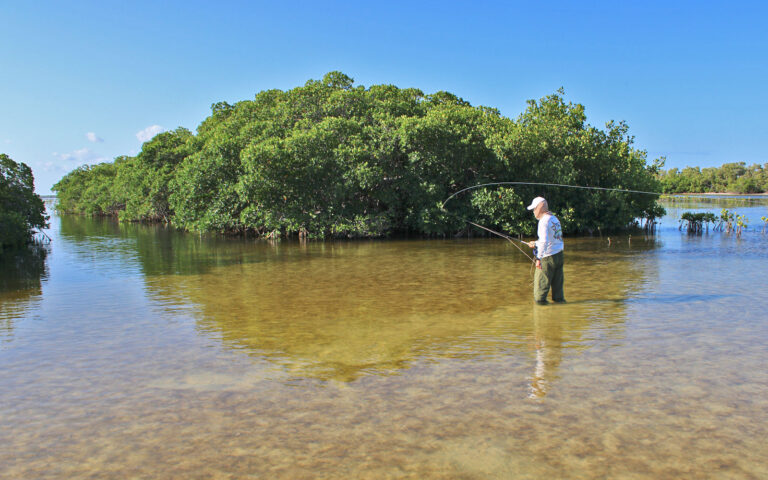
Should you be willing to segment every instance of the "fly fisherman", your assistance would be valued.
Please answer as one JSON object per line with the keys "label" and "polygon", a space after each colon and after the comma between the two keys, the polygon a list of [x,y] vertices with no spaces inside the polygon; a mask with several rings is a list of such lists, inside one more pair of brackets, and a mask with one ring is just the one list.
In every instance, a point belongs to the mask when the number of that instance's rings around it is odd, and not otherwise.
{"label": "fly fisherman", "polygon": [[534,254],[536,258],[536,269],[534,281],[534,299],[537,304],[547,304],[547,296],[551,287],[552,291],[552,301],[560,303],[565,302],[563,287],[564,282],[563,267],[563,250],[562,229],[559,221],[549,210],[547,201],[542,197],[536,197],[526,209],[531,210],[538,221],[538,227],[537,232],[538,240],[528,242],[528,246],[534,249]]}

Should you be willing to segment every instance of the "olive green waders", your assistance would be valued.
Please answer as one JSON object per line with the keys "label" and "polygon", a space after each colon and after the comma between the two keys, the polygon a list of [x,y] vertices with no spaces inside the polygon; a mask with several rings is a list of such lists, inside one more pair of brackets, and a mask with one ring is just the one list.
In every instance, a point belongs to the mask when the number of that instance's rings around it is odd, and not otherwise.
{"label": "olive green waders", "polygon": [[563,287],[564,282],[563,267],[563,251],[540,259],[542,269],[536,268],[534,280],[534,300],[537,302],[546,302],[550,287],[552,290],[552,299],[556,302],[561,302],[565,301]]}

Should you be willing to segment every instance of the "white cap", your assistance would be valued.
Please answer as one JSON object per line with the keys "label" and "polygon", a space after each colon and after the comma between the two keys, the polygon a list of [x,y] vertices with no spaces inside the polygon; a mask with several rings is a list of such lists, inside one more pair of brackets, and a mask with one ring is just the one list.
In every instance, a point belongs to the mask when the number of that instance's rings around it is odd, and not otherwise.
{"label": "white cap", "polygon": [[532,210],[536,208],[537,206],[546,200],[542,197],[537,197],[532,200],[531,206],[530,204],[527,208],[528,210]]}

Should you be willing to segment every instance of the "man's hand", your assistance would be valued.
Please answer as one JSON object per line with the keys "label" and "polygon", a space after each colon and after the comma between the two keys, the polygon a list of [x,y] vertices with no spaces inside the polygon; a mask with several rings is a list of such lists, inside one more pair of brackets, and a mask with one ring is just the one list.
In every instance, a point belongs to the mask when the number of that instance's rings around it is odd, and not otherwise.
{"label": "man's hand", "polygon": [[535,246],[535,241],[530,241],[528,243],[527,241],[527,245],[531,248],[534,248]]}
{"label": "man's hand", "polygon": [[542,267],[541,268],[541,263],[540,259],[536,259],[536,268],[541,269]]}

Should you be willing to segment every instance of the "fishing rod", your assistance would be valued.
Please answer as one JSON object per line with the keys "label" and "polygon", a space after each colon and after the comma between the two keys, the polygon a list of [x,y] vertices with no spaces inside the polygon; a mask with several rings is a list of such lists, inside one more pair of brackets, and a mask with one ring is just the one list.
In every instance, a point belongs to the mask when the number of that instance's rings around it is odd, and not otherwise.
{"label": "fishing rod", "polygon": [[476,227],[484,230],[501,237],[507,240],[519,250],[534,263],[535,260],[517,245],[514,242],[516,241],[523,244],[528,245],[527,242],[504,234],[493,230],[473,222],[463,218],[456,215],[459,218],[472,225]]}
{"label": "fishing rod", "polygon": [[[658,192],[654,192],[615,188],[603,187],[595,187],[564,184],[537,182],[494,182],[471,186],[458,191],[451,195],[445,200],[441,204],[440,208],[447,213],[451,214],[445,210],[445,205],[454,197],[466,191],[489,186],[504,185],[525,185],[548,186],[607,191],[615,191],[629,193],[656,195],[663,195]],[[493,234],[505,238],[533,262],[536,261],[518,246],[515,241],[528,245],[527,242],[518,239],[493,230],[478,224],[460,216],[453,214],[453,215],[469,224]]]}
{"label": "fishing rod", "polygon": [[[519,242],[528,246],[527,242],[507,235],[478,224],[469,220],[459,216],[443,210],[450,215],[452,215],[468,223],[469,224],[498,236],[507,240],[524,255],[531,261],[531,275],[533,275],[533,270],[536,260],[525,252],[523,249],[518,246],[515,242]],[[535,257],[536,254],[536,249],[534,246],[533,253]]]}

